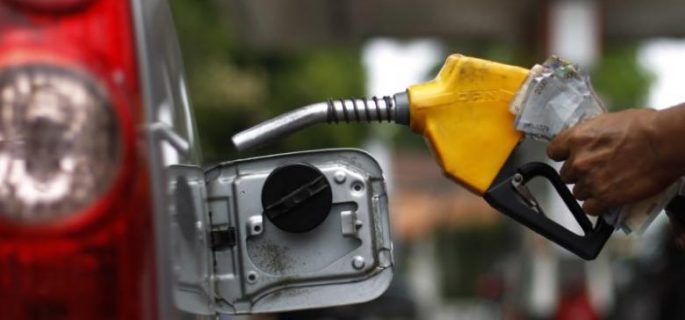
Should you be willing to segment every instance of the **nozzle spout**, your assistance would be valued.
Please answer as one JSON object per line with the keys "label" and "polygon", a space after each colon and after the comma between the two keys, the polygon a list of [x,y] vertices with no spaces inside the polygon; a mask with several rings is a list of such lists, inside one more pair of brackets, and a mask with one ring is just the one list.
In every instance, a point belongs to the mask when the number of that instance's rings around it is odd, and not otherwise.
{"label": "nozzle spout", "polygon": [[241,151],[270,142],[318,123],[340,123],[382,121],[394,122],[401,124],[409,124],[409,105],[406,92],[401,92],[392,97],[388,96],[381,98],[374,97],[370,99],[340,99],[317,103],[305,106],[270,119],[236,134],[232,137],[232,141],[236,148]]}

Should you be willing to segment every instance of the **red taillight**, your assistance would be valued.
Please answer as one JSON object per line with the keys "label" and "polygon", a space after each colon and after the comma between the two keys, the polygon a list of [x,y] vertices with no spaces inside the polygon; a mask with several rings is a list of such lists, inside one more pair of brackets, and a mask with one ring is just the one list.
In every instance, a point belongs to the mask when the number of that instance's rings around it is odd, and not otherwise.
{"label": "red taillight", "polygon": [[76,10],[47,14],[25,9],[34,4],[67,4],[85,1],[22,1],[21,6],[10,4],[17,1],[0,1],[0,311],[0,317],[10,319],[129,319],[152,318],[156,315],[152,214],[146,159],[136,140],[137,128],[143,121],[135,60],[134,37],[128,0],[94,0]]}

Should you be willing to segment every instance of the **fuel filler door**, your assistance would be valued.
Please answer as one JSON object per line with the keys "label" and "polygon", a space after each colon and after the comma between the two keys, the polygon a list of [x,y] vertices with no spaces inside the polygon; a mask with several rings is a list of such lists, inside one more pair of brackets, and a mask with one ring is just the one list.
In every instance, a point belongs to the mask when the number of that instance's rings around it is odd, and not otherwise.
{"label": "fuel filler door", "polygon": [[[381,168],[373,158],[363,151],[348,149],[332,149],[276,155],[226,162],[206,170],[201,184],[187,167],[172,168],[171,193],[176,198],[183,193],[190,195],[185,201],[175,201],[172,220],[173,260],[176,279],[175,295],[178,306],[195,313],[216,313],[239,314],[274,312],[359,303],[374,299],[386,290],[392,278],[393,256],[389,229],[387,197]],[[192,201],[201,197],[205,201]]]}

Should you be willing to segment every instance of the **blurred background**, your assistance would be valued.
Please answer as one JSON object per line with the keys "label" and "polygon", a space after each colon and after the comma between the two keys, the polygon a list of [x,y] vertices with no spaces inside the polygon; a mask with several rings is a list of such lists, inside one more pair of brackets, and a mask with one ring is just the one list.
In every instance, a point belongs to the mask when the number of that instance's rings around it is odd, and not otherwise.
{"label": "blurred background", "polygon": [[[394,94],[410,85],[434,78],[448,53],[459,53],[529,67],[554,53],[578,64],[590,73],[596,90],[612,111],[633,107],[665,108],[685,100],[685,39],[685,2],[678,0],[656,0],[650,1],[512,0],[171,0],[206,164],[261,154],[329,147],[358,147],[369,151],[382,163],[390,191],[391,215],[398,261],[394,283],[385,295],[367,304],[287,314],[254,316],[249,319],[685,319],[685,253],[675,248],[664,214],[640,237],[615,234],[597,261],[585,263],[490,209],[486,203],[444,178],[423,140],[406,129],[384,124],[314,127],[249,154],[236,154],[230,144],[230,135],[258,122],[300,106],[330,98]],[[530,143],[525,146],[530,159],[544,159],[544,146]],[[542,206],[558,212],[555,199],[548,195]]]}

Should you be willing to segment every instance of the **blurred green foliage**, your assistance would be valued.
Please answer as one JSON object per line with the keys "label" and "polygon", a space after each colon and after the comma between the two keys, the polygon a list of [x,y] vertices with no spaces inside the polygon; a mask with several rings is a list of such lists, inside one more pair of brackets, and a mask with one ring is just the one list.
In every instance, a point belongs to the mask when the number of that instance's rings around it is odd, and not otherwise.
{"label": "blurred green foliage", "polygon": [[641,65],[639,61],[639,44],[608,44],[605,49],[599,62],[591,73],[592,84],[606,105],[611,111],[615,111],[637,107],[644,107],[647,100],[650,89],[654,76],[651,72]]}
{"label": "blurred green foliage", "polygon": [[[276,115],[300,106],[330,98],[360,96],[364,93],[364,72],[359,48],[352,46],[322,46],[290,51],[259,50],[242,45],[233,33],[226,14],[222,13],[216,1],[175,0],[171,2],[187,75],[191,98],[194,108],[205,162],[218,162],[252,154],[236,154],[229,139],[236,132]],[[362,126],[326,126],[322,125],[297,134],[257,151],[259,153],[270,153],[315,148],[357,145],[367,130]]]}

